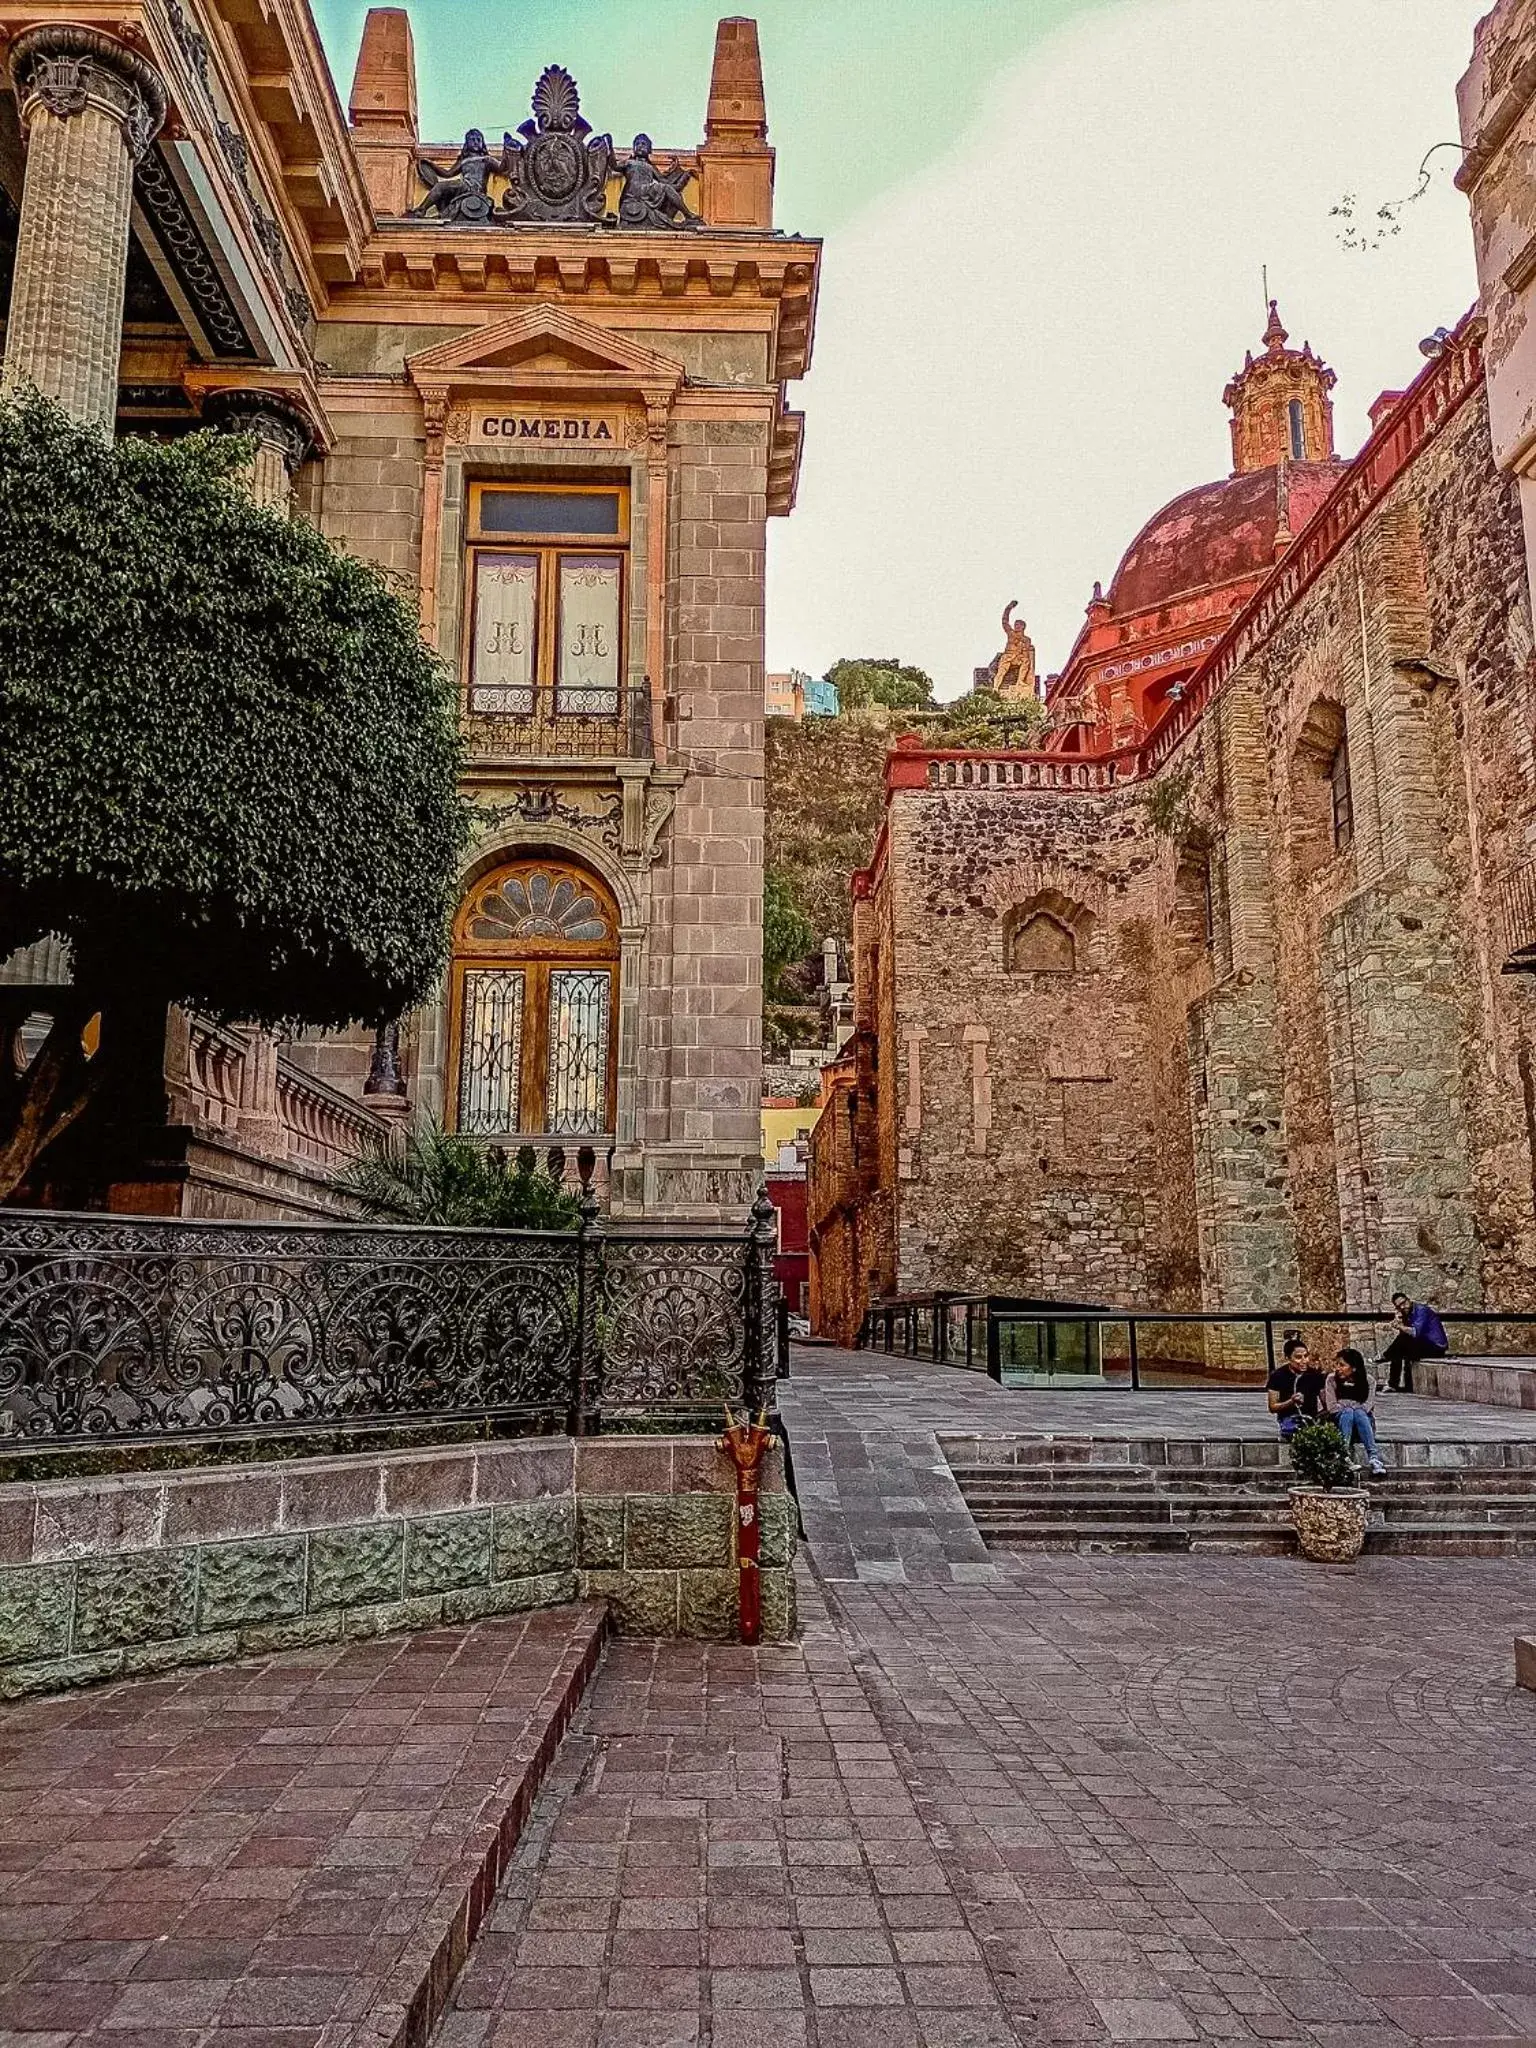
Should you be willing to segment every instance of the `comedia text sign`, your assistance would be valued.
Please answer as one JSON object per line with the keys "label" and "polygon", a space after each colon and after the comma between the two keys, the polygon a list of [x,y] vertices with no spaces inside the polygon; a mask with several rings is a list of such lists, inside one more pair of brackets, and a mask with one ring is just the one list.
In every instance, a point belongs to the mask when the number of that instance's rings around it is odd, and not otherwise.
{"label": "comedia text sign", "polygon": [[495,407],[476,408],[472,415],[472,439],[506,443],[555,443],[613,448],[625,445],[623,415],[612,412],[581,412]]}

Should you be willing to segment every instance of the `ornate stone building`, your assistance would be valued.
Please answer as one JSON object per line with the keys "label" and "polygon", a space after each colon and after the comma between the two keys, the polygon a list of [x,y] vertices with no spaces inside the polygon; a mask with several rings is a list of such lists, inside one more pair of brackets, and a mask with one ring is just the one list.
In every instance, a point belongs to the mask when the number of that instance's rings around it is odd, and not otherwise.
{"label": "ornate stone building", "polygon": [[[442,1001],[385,1033],[287,1043],[173,1018],[167,1052],[168,1131],[132,1181],[84,1197],[155,1208],[269,1213],[327,1206],[329,1171],[405,1107],[488,1141],[596,1153],[617,1214],[722,1219],[743,1213],[758,1177],[765,521],[793,506],[803,422],[785,398],[810,358],[820,244],[774,228],[774,176],[755,23],[720,22],[700,146],[674,151],[595,133],[573,77],[560,68],[486,94],[493,127],[441,146],[418,138],[411,25],[403,10],[372,9],[344,112],[303,0],[264,10],[240,0],[118,0],[80,25],[59,9],[0,5],[13,96],[0,107],[0,207],[10,279],[4,367],[107,429],[171,433],[211,421],[256,434],[256,489],[418,588],[424,629],[459,676],[478,825]],[[66,965],[42,947],[4,971],[40,1005]]]}
{"label": "ornate stone building", "polygon": [[1151,654],[1176,635],[1172,687],[1105,673],[1099,649],[1080,643],[1066,676],[1112,710],[1035,752],[944,752],[907,737],[888,756],[885,821],[870,869],[855,878],[857,1035],[830,1080],[812,1151],[813,1313],[846,1340],[871,1297],[951,1288],[1163,1307],[1380,1307],[1396,1286],[1451,1306],[1536,1305],[1536,1021],[1526,948],[1536,813],[1536,676],[1519,502],[1491,444],[1481,318],[1468,316],[1404,391],[1377,403],[1373,435],[1350,465],[1333,463],[1325,369],[1276,333],[1233,385],[1235,476],[1175,500],[1132,543],[1101,622]]}

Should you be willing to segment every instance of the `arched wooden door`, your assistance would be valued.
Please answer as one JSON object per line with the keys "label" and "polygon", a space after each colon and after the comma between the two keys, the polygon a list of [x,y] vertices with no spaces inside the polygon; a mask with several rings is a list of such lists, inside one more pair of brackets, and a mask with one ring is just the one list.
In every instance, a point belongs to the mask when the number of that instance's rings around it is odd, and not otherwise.
{"label": "arched wooden door", "polygon": [[450,1008],[450,1126],[465,1134],[486,1137],[604,1135],[615,1129],[618,912],[612,896],[590,871],[570,863],[542,858],[511,863],[479,880],[460,909],[455,931]]}

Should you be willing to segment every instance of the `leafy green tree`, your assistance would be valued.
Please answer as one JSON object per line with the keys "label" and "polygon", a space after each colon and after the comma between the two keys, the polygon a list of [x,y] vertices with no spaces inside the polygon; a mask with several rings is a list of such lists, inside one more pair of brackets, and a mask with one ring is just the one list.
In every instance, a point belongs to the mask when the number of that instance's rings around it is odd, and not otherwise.
{"label": "leafy green tree", "polygon": [[1050,720],[1045,707],[1038,699],[1007,700],[994,691],[977,688],[944,706],[939,717],[925,728],[930,744],[984,748],[1026,748],[1038,745]]}
{"label": "leafy green tree", "polygon": [[816,931],[801,908],[793,882],[778,870],[767,869],[764,879],[763,947],[765,993],[772,995],[783,972],[807,957],[816,944]]}
{"label": "leafy green tree", "polygon": [[565,1230],[576,1226],[577,1199],[537,1164],[532,1147],[522,1147],[510,1165],[505,1155],[426,1122],[349,1165],[332,1183],[355,1203],[365,1217],[375,1220],[452,1226]]}
{"label": "leafy green tree", "polygon": [[922,670],[903,664],[895,658],[840,659],[827,670],[827,680],[838,689],[840,709],[846,710],[878,705],[897,710],[927,709],[932,707],[934,700],[932,679]]}
{"label": "leafy green tree", "polygon": [[130,438],[111,444],[35,395],[0,409],[0,952],[54,935],[68,943],[75,986],[25,1073],[0,1076],[0,1195],[16,1187],[41,1151],[96,1097],[111,1101],[115,1117],[155,1114],[166,1007],[177,1002],[217,1018],[330,1027],[392,1018],[429,995],[441,975],[467,815],[458,794],[461,746],[446,672],[422,642],[415,610],[376,569],[336,548],[311,527],[259,507],[232,478],[249,445],[200,433],[168,446]]}

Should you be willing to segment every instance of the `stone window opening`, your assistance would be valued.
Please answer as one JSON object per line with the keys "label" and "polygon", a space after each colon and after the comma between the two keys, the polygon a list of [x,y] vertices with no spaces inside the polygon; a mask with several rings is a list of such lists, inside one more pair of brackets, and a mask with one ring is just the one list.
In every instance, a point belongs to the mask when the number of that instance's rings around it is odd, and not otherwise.
{"label": "stone window opening", "polygon": [[1338,702],[1322,697],[1311,704],[1292,751],[1290,783],[1292,855],[1301,880],[1349,853],[1355,835],[1346,713]]}
{"label": "stone window opening", "polygon": [[1182,957],[1192,960],[1211,953],[1216,931],[1214,884],[1211,855],[1208,851],[1187,846],[1180,850],[1174,881],[1173,934],[1177,951]]}
{"label": "stone window opening", "polygon": [[475,483],[470,491],[467,561],[467,702],[470,713],[514,717],[614,717],[619,710],[624,676],[624,626],[628,567],[629,491],[622,483],[550,482],[542,483]]}
{"label": "stone window opening", "polygon": [[1288,418],[1291,460],[1299,462],[1305,459],[1305,440],[1303,407],[1300,399],[1292,398],[1288,404]]}

